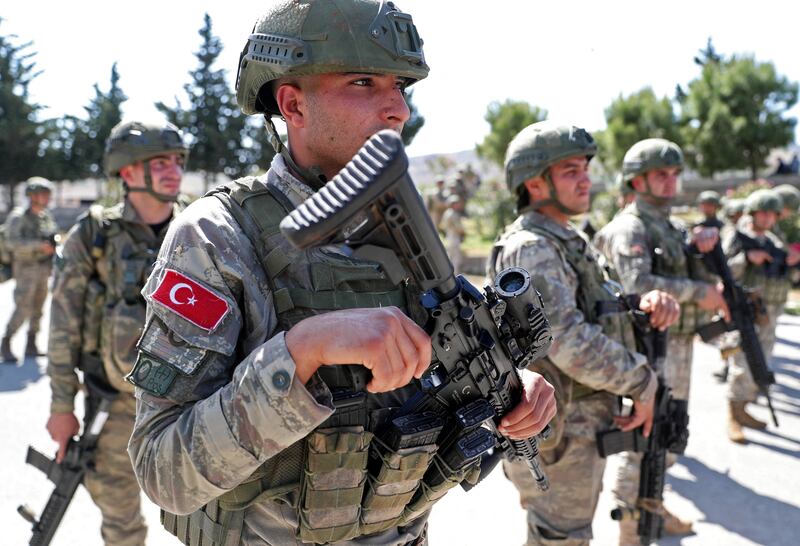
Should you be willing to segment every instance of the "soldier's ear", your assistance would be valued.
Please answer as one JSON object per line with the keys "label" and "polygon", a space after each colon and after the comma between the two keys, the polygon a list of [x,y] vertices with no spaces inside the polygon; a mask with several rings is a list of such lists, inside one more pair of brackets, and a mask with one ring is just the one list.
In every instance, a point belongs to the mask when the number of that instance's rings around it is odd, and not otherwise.
{"label": "soldier's ear", "polygon": [[121,167],[119,173],[121,179],[126,183],[130,185],[134,178],[134,165],[132,164]]}
{"label": "soldier's ear", "polygon": [[524,185],[530,196],[532,201],[542,200],[548,198],[545,181],[540,177],[535,177],[525,181]]}
{"label": "soldier's ear", "polygon": [[300,128],[305,126],[305,96],[303,90],[294,82],[282,82],[275,90],[275,99],[282,116],[288,125]]}
{"label": "soldier's ear", "polygon": [[636,192],[641,192],[645,191],[645,184],[644,175],[638,175],[631,180],[631,184],[633,188]]}

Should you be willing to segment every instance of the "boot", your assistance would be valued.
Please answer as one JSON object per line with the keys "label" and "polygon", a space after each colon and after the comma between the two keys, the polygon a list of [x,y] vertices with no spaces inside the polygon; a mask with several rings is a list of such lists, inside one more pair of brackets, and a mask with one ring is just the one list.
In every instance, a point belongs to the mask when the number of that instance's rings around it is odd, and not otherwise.
{"label": "boot", "polygon": [[731,401],[731,408],[734,419],[742,426],[758,430],[762,430],[767,427],[767,423],[759,420],[747,413],[745,409],[747,402],[743,401]]}
{"label": "boot", "polygon": [[26,347],[25,352],[25,357],[31,357],[44,356],[44,354],[37,349],[36,342],[36,334],[34,333],[32,334],[28,334]]}
{"label": "boot", "polygon": [[630,519],[624,519],[619,521],[619,546],[640,546],[641,542],[637,532],[638,522],[632,518]]}
{"label": "boot", "polygon": [[693,525],[691,521],[681,519],[670,512],[665,507],[663,508],[664,526],[664,532],[666,535],[677,536],[681,536],[691,534],[693,533]]}
{"label": "boot", "polygon": [[736,418],[734,409],[734,405],[737,402],[731,401],[729,403],[728,428],[728,437],[732,442],[740,444],[746,444],[747,442],[740,423]]}
{"label": "boot", "polygon": [[10,343],[10,336],[4,336],[0,345],[0,353],[2,353],[2,363],[12,363],[16,364],[17,360],[13,353],[11,352]]}

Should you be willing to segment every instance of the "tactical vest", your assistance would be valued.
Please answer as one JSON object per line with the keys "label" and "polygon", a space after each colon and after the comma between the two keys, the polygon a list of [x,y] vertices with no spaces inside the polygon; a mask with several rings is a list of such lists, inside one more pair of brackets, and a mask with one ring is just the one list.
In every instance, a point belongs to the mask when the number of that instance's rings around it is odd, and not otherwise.
{"label": "tactical vest", "polygon": [[[617,295],[622,289],[614,273],[601,265],[589,249],[589,243],[582,236],[578,242],[573,238],[566,238],[545,226],[534,224],[528,217],[523,216],[521,221],[513,223],[503,235],[493,250],[493,266],[502,247],[500,241],[520,231],[527,231],[535,233],[555,243],[557,250],[562,258],[573,270],[578,278],[578,287],[576,293],[576,305],[583,314],[587,322],[600,325],[605,335],[621,343],[631,351],[635,351],[635,341],[630,317]],[[541,443],[542,451],[557,447],[564,430],[566,413],[563,409],[570,403],[586,398],[600,392],[569,377],[546,358],[533,364],[530,368],[540,373],[556,388],[556,396],[560,406],[556,421],[550,425],[554,432],[549,439]]]}
{"label": "tactical vest", "polygon": [[81,358],[82,368],[101,363],[108,383],[118,391],[133,393],[134,386],[123,379],[130,373],[138,354],[136,345],[144,327],[146,306],[140,292],[152,271],[164,234],[156,239],[143,238],[127,227],[122,218],[123,204],[108,208],[94,205],[80,222],[91,222],[95,226],[87,226],[91,239],[88,247],[95,264],[96,274],[88,281],[84,303],[84,307]]}
{"label": "tactical vest", "polygon": [[[361,366],[322,366],[317,373],[334,395],[335,414],[308,436],[268,460],[244,482],[189,516],[178,516],[162,511],[162,524],[186,545],[239,545],[245,509],[258,502],[288,503],[297,509],[299,517],[298,539],[304,543],[323,544],[336,543],[406,525],[424,514],[449,489],[465,479],[466,471],[446,473],[437,485],[430,486],[421,480],[435,464],[436,444],[391,451],[374,433],[393,409],[417,391],[412,385],[387,393],[373,394],[365,391],[369,371]],[[424,314],[416,295],[406,285],[395,286],[376,263],[353,259],[330,249],[296,250],[279,232],[279,222],[295,207],[286,196],[263,179],[247,177],[215,189],[206,196],[220,198],[252,243],[268,280],[280,328],[287,330],[306,317],[338,309],[395,305],[421,322]]]}
{"label": "tactical vest", "polygon": [[[686,246],[686,235],[685,231],[677,227],[668,219],[654,217],[640,210],[635,202],[621,211],[620,214],[632,214],[641,220],[646,228],[648,247],[651,254],[652,271],[654,275],[670,278],[687,278],[709,282],[707,272],[700,256],[688,254]],[[680,304],[680,316],[678,321],[669,328],[670,334],[687,335],[694,334],[699,327],[708,323],[711,319],[711,313],[701,309],[693,302],[685,302]]]}

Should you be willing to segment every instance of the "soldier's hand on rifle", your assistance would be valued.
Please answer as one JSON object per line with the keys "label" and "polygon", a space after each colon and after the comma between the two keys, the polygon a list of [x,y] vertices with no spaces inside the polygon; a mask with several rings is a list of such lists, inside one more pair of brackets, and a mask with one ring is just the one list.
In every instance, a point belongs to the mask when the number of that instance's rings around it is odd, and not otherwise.
{"label": "soldier's hand on rifle", "polygon": [[715,228],[696,226],[692,231],[691,243],[697,248],[700,253],[708,253],[713,249],[719,239],[719,230]]}
{"label": "soldier's hand on rifle", "polygon": [[75,415],[71,412],[65,412],[63,413],[53,413],[48,420],[46,427],[52,439],[59,444],[55,462],[59,463],[63,460],[68,442],[79,432],[79,424]]}
{"label": "soldier's hand on rifle", "polygon": [[523,370],[521,374],[524,387],[524,394],[518,405],[502,418],[498,431],[510,439],[521,440],[531,438],[543,430],[556,414],[556,405],[554,387],[539,374],[528,370]]}
{"label": "soldier's hand on rifle", "polygon": [[754,249],[746,252],[746,257],[749,262],[755,265],[761,265],[766,262],[771,262],[773,259],[771,255],[767,251],[763,250]]}
{"label": "soldier's hand on rifle", "polygon": [[654,412],[655,397],[651,397],[646,403],[638,400],[634,400],[633,405],[633,413],[629,416],[616,416],[613,418],[617,426],[623,431],[629,431],[643,425],[643,436],[649,437],[652,427]]}
{"label": "soldier's hand on rifle", "polygon": [[676,299],[664,291],[654,290],[641,295],[639,309],[649,314],[651,326],[659,330],[665,330],[677,321],[680,315],[680,306]]}
{"label": "soldier's hand on rifle", "polygon": [[371,392],[386,392],[407,385],[413,377],[420,378],[430,364],[432,351],[430,336],[398,308],[392,307],[341,310],[310,317],[298,323],[285,334],[286,345],[296,364],[296,376],[305,384],[319,367],[325,365],[360,364],[372,371],[372,379],[366,387]]}
{"label": "soldier's hand on rifle", "polygon": [[730,312],[723,296],[724,287],[721,282],[716,285],[709,284],[703,297],[703,298],[697,301],[697,305],[701,309],[714,312],[715,311],[720,312],[723,316],[726,322],[731,322],[731,317]]}
{"label": "soldier's hand on rifle", "polygon": [[39,243],[39,251],[48,256],[54,255],[55,249],[51,243],[47,241],[44,241]]}

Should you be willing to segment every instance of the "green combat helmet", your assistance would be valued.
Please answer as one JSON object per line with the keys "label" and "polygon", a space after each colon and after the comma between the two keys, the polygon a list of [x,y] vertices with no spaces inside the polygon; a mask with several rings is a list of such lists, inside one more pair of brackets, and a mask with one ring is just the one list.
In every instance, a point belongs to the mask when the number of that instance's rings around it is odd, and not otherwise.
{"label": "green combat helmet", "polygon": [[322,1],[274,0],[265,13],[257,20],[241,54],[236,82],[237,101],[243,113],[250,115],[261,113],[265,115],[272,146],[281,153],[289,164],[311,180],[318,178],[319,173],[309,173],[299,169],[285,149],[270,118],[280,114],[271,85],[265,85],[279,78],[329,73],[360,73],[389,74],[404,78],[408,86],[428,76],[429,68],[425,61],[420,37],[410,15],[402,12],[391,2],[376,0],[340,0],[336,2]]}
{"label": "green combat helmet", "polygon": [[53,191],[53,186],[51,182],[45,178],[36,176],[27,179],[25,187],[25,195],[28,196],[35,193],[45,192],[52,193]]}
{"label": "green combat helmet", "polygon": [[773,191],[779,194],[782,199],[783,207],[790,209],[793,213],[797,213],[800,209],[800,190],[793,186],[788,184],[784,184],[774,187]]}
{"label": "green combat helmet", "polygon": [[[520,197],[518,209],[528,205],[534,208],[553,205],[566,214],[573,215],[582,212],[572,210],[563,205],[557,198],[556,192],[549,174],[549,168],[560,161],[571,157],[584,156],[589,160],[597,153],[597,145],[590,133],[579,127],[557,124],[550,121],[542,121],[530,125],[518,133],[508,146],[505,159],[506,182],[510,192]],[[547,183],[551,198],[527,204],[527,192],[522,191],[524,182],[541,175]]]}
{"label": "green combat helmet", "polygon": [[[622,174],[624,183],[633,189],[632,180],[636,177],[655,169],[675,167],[683,170],[684,162],[683,153],[678,145],[665,139],[657,138],[651,138],[637,142],[627,151],[623,159]],[[659,205],[667,205],[672,199],[653,196],[648,185],[646,190],[643,194],[648,195]]]}
{"label": "green combat helmet", "polygon": [[710,191],[704,191],[700,193],[697,199],[697,204],[709,203],[713,204],[718,207],[722,206],[721,205],[721,197],[717,192],[708,190]]}
{"label": "green combat helmet", "polygon": [[133,192],[140,191],[149,193],[158,199],[165,202],[177,200],[177,196],[167,195],[155,192],[152,185],[152,179],[148,160],[158,156],[172,153],[183,155],[184,163],[188,160],[189,148],[185,143],[179,129],[171,123],[146,123],[134,121],[130,122],[122,122],[113,128],[106,144],[104,158],[104,169],[107,176],[118,177],[122,167],[133,164],[139,161],[143,161],[146,188],[131,188],[125,183],[125,192]]}
{"label": "green combat helmet", "polygon": [[783,203],[779,194],[771,189],[761,189],[750,194],[745,201],[745,211],[749,214],[759,211],[772,211],[780,214],[783,208]]}
{"label": "green combat helmet", "polygon": [[723,211],[724,215],[728,218],[732,218],[738,215],[740,215],[744,212],[745,200],[741,199],[732,198],[726,200]]}

